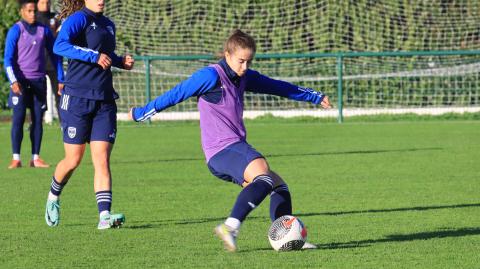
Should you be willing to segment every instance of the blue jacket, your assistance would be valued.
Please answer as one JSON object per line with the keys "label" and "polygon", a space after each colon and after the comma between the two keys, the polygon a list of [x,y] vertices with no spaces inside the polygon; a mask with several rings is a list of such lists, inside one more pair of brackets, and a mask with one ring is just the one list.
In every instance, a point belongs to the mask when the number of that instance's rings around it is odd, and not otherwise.
{"label": "blue jacket", "polygon": [[115,39],[115,27],[114,23],[100,13],[97,14],[86,8],[76,12],[67,18],[61,27],[54,46],[54,52],[59,55],[68,58],[68,67],[65,82],[65,93],[69,95],[96,100],[110,100],[119,98],[113,87],[111,68],[104,70],[97,63],[100,53],[107,54],[112,60],[112,65],[119,68],[123,68],[122,57],[117,56],[114,51],[116,46]]}
{"label": "blue jacket", "polygon": [[[220,83],[219,75],[213,67],[204,67],[196,72],[190,77],[147,104],[143,107],[134,108],[133,113],[133,119],[136,121],[148,119],[156,113],[183,101],[192,96],[196,96],[199,98],[203,98],[209,102],[216,103],[221,100],[222,91]],[[309,102],[316,104],[321,103],[325,96],[322,92],[318,92],[308,88],[303,88],[287,82],[270,78],[254,70],[248,69],[245,75],[247,80],[246,91],[257,93],[270,94],[288,98],[293,100]],[[234,83],[240,79],[228,65],[225,60],[221,60],[219,63],[225,71],[230,80]],[[155,111],[155,113],[150,112]]]}

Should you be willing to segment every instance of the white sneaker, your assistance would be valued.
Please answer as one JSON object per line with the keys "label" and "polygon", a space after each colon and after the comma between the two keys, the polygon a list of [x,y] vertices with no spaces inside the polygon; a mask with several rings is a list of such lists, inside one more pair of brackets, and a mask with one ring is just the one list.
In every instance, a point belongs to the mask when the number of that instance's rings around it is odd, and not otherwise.
{"label": "white sneaker", "polygon": [[305,242],[303,246],[302,245],[302,249],[317,249],[319,248],[315,245],[308,242]]}
{"label": "white sneaker", "polygon": [[235,252],[237,249],[236,240],[236,236],[239,232],[235,230],[228,226],[223,223],[215,227],[214,231],[217,236],[223,241],[225,249],[230,252]]}

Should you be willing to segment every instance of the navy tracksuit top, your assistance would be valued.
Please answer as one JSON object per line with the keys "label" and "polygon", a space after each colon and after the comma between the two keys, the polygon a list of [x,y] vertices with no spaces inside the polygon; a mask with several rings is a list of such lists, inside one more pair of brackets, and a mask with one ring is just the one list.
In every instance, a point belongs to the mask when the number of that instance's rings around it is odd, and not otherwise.
{"label": "navy tracksuit top", "polygon": [[119,68],[123,68],[122,58],[116,55],[114,51],[116,46],[115,37],[115,27],[114,23],[102,14],[93,12],[87,8],[83,8],[68,17],[62,25],[54,45],[54,52],[59,55],[68,58],[68,65],[65,82],[65,94],[95,100],[112,100],[118,98],[118,94],[114,91],[112,80],[112,73],[110,69],[104,70],[97,63],[101,52],[107,55],[112,59],[112,65]]}

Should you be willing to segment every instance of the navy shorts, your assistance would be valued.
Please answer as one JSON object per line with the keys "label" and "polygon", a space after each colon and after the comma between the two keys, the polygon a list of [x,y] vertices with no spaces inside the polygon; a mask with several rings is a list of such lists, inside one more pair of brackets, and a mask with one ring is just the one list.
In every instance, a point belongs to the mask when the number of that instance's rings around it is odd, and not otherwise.
{"label": "navy shorts", "polygon": [[22,94],[18,95],[14,94],[11,89],[9,94],[8,103],[9,107],[15,111],[19,109],[24,110],[28,108],[37,110],[46,111],[47,109],[46,97],[47,93],[46,80],[44,77],[37,79],[19,79],[18,81],[22,89]]}
{"label": "navy shorts", "polygon": [[115,142],[117,126],[116,119],[117,108],[115,100],[95,100],[78,97],[65,94],[62,94],[59,107],[64,142],[70,144],[84,144],[91,141],[105,141],[113,144]]}
{"label": "navy shorts", "polygon": [[263,156],[250,145],[244,141],[240,141],[230,145],[215,155],[210,159],[208,163],[208,167],[212,174],[217,177],[226,181],[232,182],[237,184],[241,186],[244,181],[244,172],[249,163],[254,160],[258,158],[263,158]]}

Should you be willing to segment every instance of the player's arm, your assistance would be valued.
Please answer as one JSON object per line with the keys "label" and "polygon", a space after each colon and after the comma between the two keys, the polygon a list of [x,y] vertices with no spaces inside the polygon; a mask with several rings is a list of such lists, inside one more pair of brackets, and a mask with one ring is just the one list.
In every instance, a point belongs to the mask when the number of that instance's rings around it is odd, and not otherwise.
{"label": "player's arm", "polygon": [[[134,60],[132,56],[130,55],[119,56],[114,52],[113,52],[109,54],[109,56],[112,60],[112,65],[118,68],[129,70],[133,69]],[[110,21],[110,26],[111,26],[114,32],[114,36],[116,36],[116,28],[114,23]]]}
{"label": "player's arm", "polygon": [[53,49],[54,39],[55,41],[53,34],[49,28],[45,27],[46,44],[46,48],[48,52],[50,60],[53,66],[56,66],[57,76],[58,82],[63,83],[64,81],[64,76],[62,60],[63,58],[53,53]]}
{"label": "player's arm", "polygon": [[14,56],[16,53],[17,47],[17,43],[20,37],[20,31],[19,27],[16,24],[12,27],[11,27],[7,34],[5,43],[4,58],[4,65],[5,71],[10,82],[10,84],[17,82],[17,79],[13,69],[14,61],[15,61]]}
{"label": "player's arm", "polygon": [[247,77],[247,86],[246,90],[251,92],[275,95],[298,101],[310,102],[314,104],[321,104],[325,108],[331,108],[331,106],[327,96],[323,93],[319,91],[315,91],[309,88],[305,88],[280,80],[276,80],[263,75],[256,71],[252,70],[248,70]]}
{"label": "player's arm", "polygon": [[62,25],[55,42],[53,48],[53,52],[58,55],[71,59],[73,59],[91,63],[98,63],[101,53],[97,51],[87,48],[74,45],[73,41],[80,33],[84,31],[87,26],[88,21],[85,15],[81,12],[77,12],[70,16],[65,21]]}
{"label": "player's arm", "polygon": [[154,100],[141,107],[135,107],[130,111],[132,119],[135,121],[143,121],[148,119],[157,113],[167,108],[175,105],[187,99],[192,96],[199,96],[214,88],[218,80],[218,75],[213,68],[207,67],[195,72],[192,76],[178,84],[170,90],[159,96]]}

